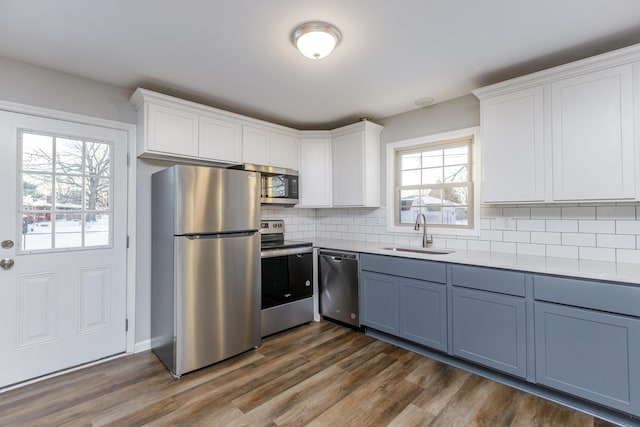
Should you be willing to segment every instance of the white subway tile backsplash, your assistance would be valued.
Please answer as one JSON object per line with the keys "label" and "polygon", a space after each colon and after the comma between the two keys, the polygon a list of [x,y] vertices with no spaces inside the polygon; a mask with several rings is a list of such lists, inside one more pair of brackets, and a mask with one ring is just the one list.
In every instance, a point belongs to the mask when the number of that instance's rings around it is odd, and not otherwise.
{"label": "white subway tile backsplash", "polygon": [[636,234],[636,235],[640,234],[640,221],[635,221],[617,220],[616,223],[616,234]]}
{"label": "white subway tile backsplash", "polygon": [[531,209],[528,207],[503,207],[503,216],[507,217],[527,219],[531,218]]}
{"label": "white subway tile backsplash", "polygon": [[531,232],[531,243],[542,244],[548,244],[561,245],[561,233],[555,232]]}
{"label": "white subway tile backsplash", "polygon": [[503,239],[503,231],[493,230],[481,230],[480,235],[480,240],[493,241],[502,241]]}
{"label": "white subway tile backsplash", "polygon": [[498,207],[488,206],[484,206],[482,207],[481,208],[481,217],[484,218],[494,218],[502,216],[502,208]]}
{"label": "white subway tile backsplash", "polygon": [[578,225],[578,231],[581,233],[615,233],[615,221],[607,220],[579,220]]}
{"label": "white subway tile backsplash", "polygon": [[484,251],[490,251],[491,247],[491,245],[489,241],[476,240],[469,240],[467,244],[467,249],[469,250]]}
{"label": "white subway tile backsplash", "polygon": [[596,207],[589,207],[581,206],[579,207],[562,207],[562,219],[596,219]]}
{"label": "white subway tile backsplash", "polygon": [[636,237],[632,235],[626,235],[604,234],[597,234],[596,245],[598,247],[616,248],[627,249],[636,249]]}
{"label": "white subway tile backsplash", "polygon": [[518,219],[517,222],[517,230],[522,231],[545,231],[546,227],[546,221],[539,219],[534,220]]}
{"label": "white subway tile backsplash", "polygon": [[640,264],[640,250],[618,249],[616,251],[616,258],[617,262],[629,263]]}
{"label": "white subway tile backsplash", "polygon": [[596,209],[597,220],[606,219],[611,220],[620,219],[636,220],[636,208],[633,206],[598,206]]}
{"label": "white subway tile backsplash", "polygon": [[546,220],[546,231],[551,232],[578,232],[578,220]]}
{"label": "white subway tile backsplash", "polygon": [[[459,250],[463,249],[529,255],[545,255],[551,257],[578,259],[640,263],[640,204],[592,204],[559,206],[482,206],[481,212],[479,236],[454,238],[446,235],[434,235],[434,246]],[[392,233],[387,231],[386,224],[388,210],[384,208],[315,209],[301,208],[287,209],[275,207],[268,207],[262,209],[262,219],[285,219],[286,239],[336,239],[366,241],[392,245],[421,245],[422,233]]]}
{"label": "white subway tile backsplash", "polygon": [[506,242],[515,242],[530,243],[530,233],[523,231],[503,231],[503,240]]}
{"label": "white subway tile backsplash", "polygon": [[616,250],[609,248],[579,247],[579,259],[601,261],[615,262],[616,258]]}
{"label": "white subway tile backsplash", "polygon": [[531,210],[531,219],[561,219],[561,208],[557,207],[532,207]]}
{"label": "white subway tile backsplash", "polygon": [[542,244],[517,243],[517,253],[523,255],[530,255],[545,256],[546,252],[546,246]]}
{"label": "white subway tile backsplash", "polygon": [[568,233],[562,233],[562,245],[571,246],[596,246],[596,238],[595,234]]}
{"label": "white subway tile backsplash", "polygon": [[516,243],[506,242],[498,242],[494,241],[492,242],[491,243],[491,251],[493,252],[506,253],[511,253],[515,254],[517,251]]}
{"label": "white subway tile backsplash", "polygon": [[578,247],[567,246],[553,245],[546,245],[546,256],[551,257],[570,258],[574,259],[578,259]]}

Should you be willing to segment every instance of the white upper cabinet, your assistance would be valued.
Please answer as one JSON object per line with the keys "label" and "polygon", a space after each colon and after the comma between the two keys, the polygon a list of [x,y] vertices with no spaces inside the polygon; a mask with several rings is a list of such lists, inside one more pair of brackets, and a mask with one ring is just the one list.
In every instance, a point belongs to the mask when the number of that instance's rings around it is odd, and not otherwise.
{"label": "white upper cabinet", "polygon": [[242,128],[240,124],[229,120],[223,120],[216,118],[205,116],[199,116],[199,158],[235,163],[242,163]]}
{"label": "white upper cabinet", "polygon": [[299,166],[298,158],[299,154],[299,140],[296,136],[270,132],[270,165],[272,166],[298,170]]}
{"label": "white upper cabinet", "polygon": [[553,199],[559,201],[580,200],[635,199],[635,173],[632,64],[628,64],[551,83],[553,137]]}
{"label": "white upper cabinet", "polygon": [[299,207],[328,207],[332,206],[332,143],[331,136],[329,131],[301,131],[300,151],[299,192],[300,196]]}
{"label": "white upper cabinet", "polygon": [[243,126],[242,138],[243,140],[243,163],[248,163],[262,165],[269,165],[270,156],[269,143],[269,136],[267,131],[246,126]]}
{"label": "white upper cabinet", "polygon": [[514,92],[491,98],[482,103],[481,113],[482,119],[483,148],[482,187],[482,199],[483,203],[506,202],[544,202],[544,161],[543,128],[543,89],[539,87]]}
{"label": "white upper cabinet", "polygon": [[198,156],[198,115],[191,112],[156,104],[148,103],[142,111],[146,116],[146,150],[151,151],[182,156]]}
{"label": "white upper cabinet", "polygon": [[243,163],[249,163],[298,170],[298,149],[299,141],[297,137],[294,133],[287,134],[249,126],[243,126]]}
{"label": "white upper cabinet", "polygon": [[637,200],[639,196],[640,158],[638,133],[633,130],[640,125],[640,44],[472,91],[481,100],[482,164],[482,200],[486,203],[513,203],[607,201]]}
{"label": "white upper cabinet", "polygon": [[197,163],[230,164],[251,163],[293,169],[298,169],[298,131],[266,122],[140,88],[138,88],[129,100],[138,112],[138,125],[137,154],[141,157],[172,159],[179,158]]}
{"label": "white upper cabinet", "polygon": [[368,121],[364,121],[340,128],[332,131],[333,206],[353,206],[376,207],[380,206],[380,134],[383,127]]}

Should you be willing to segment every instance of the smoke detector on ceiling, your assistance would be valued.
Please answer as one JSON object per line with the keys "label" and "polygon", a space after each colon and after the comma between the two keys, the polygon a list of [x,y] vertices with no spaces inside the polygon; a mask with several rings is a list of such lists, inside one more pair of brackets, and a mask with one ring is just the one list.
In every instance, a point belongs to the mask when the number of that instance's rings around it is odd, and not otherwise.
{"label": "smoke detector on ceiling", "polygon": [[415,105],[422,107],[424,107],[432,105],[434,102],[434,98],[430,97],[421,97],[423,98],[416,99],[414,102]]}

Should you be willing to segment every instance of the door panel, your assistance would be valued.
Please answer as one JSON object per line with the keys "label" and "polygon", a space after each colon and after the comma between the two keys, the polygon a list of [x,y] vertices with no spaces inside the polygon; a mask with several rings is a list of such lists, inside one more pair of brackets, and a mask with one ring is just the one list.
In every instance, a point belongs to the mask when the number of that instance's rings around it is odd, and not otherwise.
{"label": "door panel", "polygon": [[[127,134],[123,131],[0,111],[0,180],[3,184],[3,202],[0,206],[0,241],[11,240],[15,245],[0,248],[0,259],[12,259],[14,266],[0,270],[0,350],[3,363],[12,369],[0,371],[0,387],[16,383],[123,352],[126,345],[126,290]],[[108,156],[100,163],[88,163],[88,155]],[[33,142],[52,138],[58,141],[50,145]],[[104,165],[102,170],[91,168]]]}

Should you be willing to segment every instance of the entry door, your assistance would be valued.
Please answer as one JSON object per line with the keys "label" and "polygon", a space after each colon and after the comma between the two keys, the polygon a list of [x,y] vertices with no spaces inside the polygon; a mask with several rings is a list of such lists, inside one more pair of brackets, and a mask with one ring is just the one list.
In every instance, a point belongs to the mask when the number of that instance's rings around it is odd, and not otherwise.
{"label": "entry door", "polygon": [[126,282],[127,134],[122,131],[0,111],[0,180],[2,184],[0,202],[0,352],[4,369],[0,370],[0,387],[13,384],[125,351]]}

